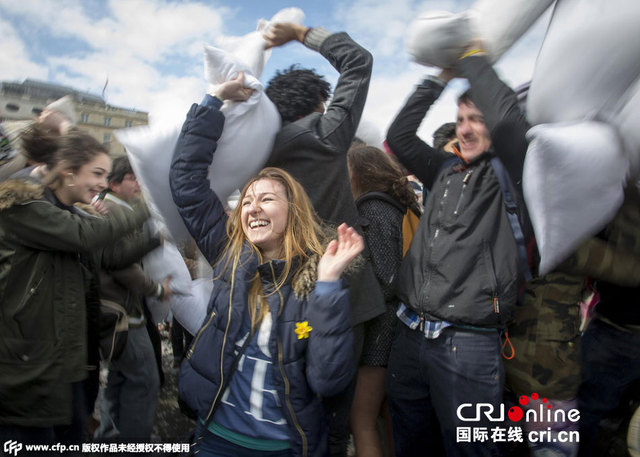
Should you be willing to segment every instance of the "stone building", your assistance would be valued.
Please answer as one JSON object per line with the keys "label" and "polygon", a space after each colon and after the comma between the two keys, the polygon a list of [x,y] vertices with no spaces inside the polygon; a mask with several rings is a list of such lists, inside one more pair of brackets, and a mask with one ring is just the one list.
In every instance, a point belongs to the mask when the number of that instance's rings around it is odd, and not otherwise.
{"label": "stone building", "polygon": [[107,147],[114,157],[125,153],[124,147],[117,140],[114,134],[114,130],[148,124],[148,113],[132,109],[117,107],[109,105],[99,96],[68,87],[34,80],[26,79],[23,83],[0,81],[0,120],[27,120],[37,116],[47,104],[66,95],[71,95],[74,101],[74,105],[77,115],[77,127],[90,134]]}

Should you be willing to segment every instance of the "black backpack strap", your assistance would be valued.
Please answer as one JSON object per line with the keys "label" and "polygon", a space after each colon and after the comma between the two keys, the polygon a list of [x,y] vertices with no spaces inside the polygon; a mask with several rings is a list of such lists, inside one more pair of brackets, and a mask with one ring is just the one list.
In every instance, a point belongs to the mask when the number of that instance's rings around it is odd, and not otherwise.
{"label": "black backpack strap", "polygon": [[506,169],[498,157],[492,157],[491,162],[492,166],[496,175],[503,195],[503,199],[507,210],[507,215],[517,246],[520,268],[526,282],[533,278],[529,266],[525,237],[518,215],[518,206],[515,200],[510,181],[510,178]]}

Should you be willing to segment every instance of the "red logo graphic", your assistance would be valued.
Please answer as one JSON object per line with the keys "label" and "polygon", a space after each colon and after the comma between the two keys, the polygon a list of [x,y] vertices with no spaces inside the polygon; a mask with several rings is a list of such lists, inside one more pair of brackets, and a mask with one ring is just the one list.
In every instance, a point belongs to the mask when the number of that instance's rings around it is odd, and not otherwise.
{"label": "red logo graphic", "polygon": [[511,407],[508,411],[508,416],[511,421],[516,422],[520,421],[523,417],[524,415],[522,410],[520,407],[514,406],[516,407]]}
{"label": "red logo graphic", "polygon": [[[508,411],[508,416],[511,421],[516,422],[520,421],[524,416],[523,410],[518,406],[512,406]],[[523,395],[519,397],[519,404],[522,406],[526,406],[530,403],[530,399],[533,400],[539,400],[539,394],[534,392],[530,397]],[[551,405],[549,404],[547,398],[543,398],[542,402],[546,404],[548,409],[551,409]]]}

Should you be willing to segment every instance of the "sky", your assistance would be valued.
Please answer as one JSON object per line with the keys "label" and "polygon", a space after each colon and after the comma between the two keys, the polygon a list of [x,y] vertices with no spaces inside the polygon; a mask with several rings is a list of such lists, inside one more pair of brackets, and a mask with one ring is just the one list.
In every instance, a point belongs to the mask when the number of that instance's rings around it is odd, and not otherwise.
{"label": "sky", "polygon": [[[321,26],[333,32],[344,31],[374,55],[373,74],[360,132],[372,143],[381,142],[389,125],[415,86],[426,75],[435,73],[439,70],[414,63],[407,52],[405,40],[408,25],[422,13],[430,11],[462,12],[474,5],[474,0],[299,0],[251,0],[247,1],[209,0],[0,0],[0,81],[21,81],[28,78],[60,84],[101,96],[108,80],[104,95],[107,104],[149,112],[151,124],[160,125],[181,123],[191,103],[200,101],[206,88],[203,70],[203,44],[218,45],[228,37],[242,36],[255,30],[259,19],[269,19],[282,8],[297,7],[305,13],[304,26]],[[531,79],[536,57],[542,42],[549,16],[549,11],[495,64],[498,72],[507,83],[514,87]],[[339,74],[320,55],[296,42],[273,50],[260,78],[265,85],[276,71],[297,63],[304,67],[313,68],[334,85]],[[431,133],[442,123],[455,120],[455,97],[466,88],[463,80],[454,80],[429,113],[418,132],[426,141],[431,142]],[[499,0],[482,0],[497,5]]]}

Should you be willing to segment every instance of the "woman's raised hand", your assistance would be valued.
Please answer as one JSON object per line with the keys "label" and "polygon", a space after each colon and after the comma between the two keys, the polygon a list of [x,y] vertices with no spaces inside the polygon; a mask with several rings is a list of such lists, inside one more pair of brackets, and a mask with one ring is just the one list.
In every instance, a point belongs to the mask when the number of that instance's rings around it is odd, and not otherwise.
{"label": "woman's raised hand", "polygon": [[251,96],[253,89],[244,87],[244,73],[239,71],[236,78],[226,81],[216,86],[215,90],[211,91],[211,95],[215,96],[222,100],[241,101],[246,101]]}
{"label": "woman's raised hand", "polygon": [[318,265],[318,281],[334,281],[339,279],[341,275],[349,264],[364,248],[364,241],[361,235],[358,234],[355,229],[343,223],[338,228],[338,239],[330,242]]}

